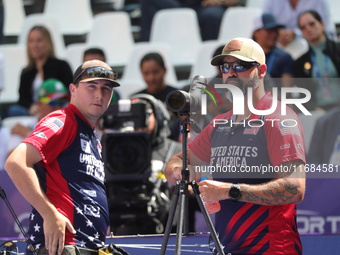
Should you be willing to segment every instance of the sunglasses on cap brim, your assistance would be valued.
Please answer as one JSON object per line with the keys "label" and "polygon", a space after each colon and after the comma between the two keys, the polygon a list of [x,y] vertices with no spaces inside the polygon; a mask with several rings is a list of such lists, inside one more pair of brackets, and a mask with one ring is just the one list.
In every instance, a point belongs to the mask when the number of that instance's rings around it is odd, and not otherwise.
{"label": "sunglasses on cap brim", "polygon": [[95,67],[90,67],[83,70],[75,79],[73,83],[75,84],[83,80],[90,78],[94,78],[101,77],[106,78],[112,80],[116,80],[117,78],[117,73],[110,69],[103,67],[93,66]]}
{"label": "sunglasses on cap brim", "polygon": [[235,72],[241,72],[246,71],[252,68],[252,67],[260,65],[259,63],[255,62],[247,62],[239,60],[240,61],[237,61],[229,63],[227,62],[220,64],[220,69],[221,73],[228,73],[230,69],[231,66]]}

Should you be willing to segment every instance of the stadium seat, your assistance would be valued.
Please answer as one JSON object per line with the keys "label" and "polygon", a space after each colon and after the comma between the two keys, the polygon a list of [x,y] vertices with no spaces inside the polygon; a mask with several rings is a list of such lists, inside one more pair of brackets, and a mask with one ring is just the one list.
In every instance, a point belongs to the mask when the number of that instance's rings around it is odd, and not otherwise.
{"label": "stadium seat", "polygon": [[75,72],[75,71],[78,67],[80,65],[83,63],[83,57],[84,51],[88,49],[88,46],[84,43],[74,43],[67,46],[66,47],[66,59],[70,66],[73,72]]}
{"label": "stadium seat", "polygon": [[25,13],[24,6],[22,2],[22,0],[3,0],[4,12],[4,21],[3,30],[4,36],[19,36],[26,15]]}
{"label": "stadium seat", "polygon": [[86,38],[86,43],[88,47],[98,47],[104,50],[107,60],[108,64],[113,67],[118,66],[122,67],[126,65],[128,60],[128,57],[134,45],[134,41],[131,28],[131,22],[129,16],[126,12],[121,11],[115,12],[112,11],[95,15],[91,29]]}
{"label": "stadium seat", "polygon": [[90,0],[45,0],[44,10],[43,14],[49,17],[54,17],[57,21],[62,35],[71,36],[77,36],[87,34],[90,30],[92,25],[93,17]]}
{"label": "stadium seat", "polygon": [[210,63],[213,56],[213,54],[218,47],[225,44],[219,41],[215,40],[210,40],[212,41],[207,41],[203,42],[196,55],[196,57],[189,76],[190,79],[197,75],[201,75],[208,79],[211,78],[215,77],[217,73],[216,67],[211,65]]}
{"label": "stadium seat", "polygon": [[188,8],[174,8],[172,9],[167,9],[159,10],[155,15],[152,23],[150,35],[150,43],[154,44],[161,43],[167,43],[171,45],[170,53],[171,61],[175,67],[182,66],[192,66],[193,63],[198,50],[202,42],[198,20],[196,12],[192,9]]}
{"label": "stadium seat", "polygon": [[4,79],[4,89],[1,93],[1,103],[16,103],[19,98],[19,94],[18,89],[19,91],[20,75],[22,70],[27,64],[26,47],[22,45],[12,44],[4,44],[0,46],[0,51],[3,55],[4,59],[3,67],[4,67],[3,71]]}
{"label": "stadium seat", "polygon": [[340,25],[340,17],[339,13],[340,7],[340,1],[338,0],[326,0],[328,1],[331,17],[335,25]]}
{"label": "stadium seat", "polygon": [[256,16],[262,13],[261,8],[239,7],[234,7],[232,8],[228,8],[225,12],[222,19],[220,27],[219,35],[218,36],[218,40],[225,43],[232,39],[236,37],[241,37],[252,38],[253,26],[253,22]]}

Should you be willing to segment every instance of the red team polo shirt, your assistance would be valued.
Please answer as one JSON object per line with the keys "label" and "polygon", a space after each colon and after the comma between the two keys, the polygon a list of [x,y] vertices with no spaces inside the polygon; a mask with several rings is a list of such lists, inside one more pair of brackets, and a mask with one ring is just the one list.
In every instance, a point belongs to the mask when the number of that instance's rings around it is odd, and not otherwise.
{"label": "red team polo shirt", "polygon": [[[64,215],[70,220],[76,231],[75,236],[66,229],[66,239],[64,243],[92,249],[97,249],[101,247],[105,244],[105,238],[109,222],[107,200],[104,183],[104,168],[101,156],[101,145],[95,134],[93,129],[74,105],[70,104],[69,106],[48,115],[37,124],[36,128],[23,142],[28,143],[34,146],[39,150],[42,160],[34,166],[42,188],[46,193],[49,200],[54,204],[58,211]],[[28,232],[31,242],[36,249],[41,248],[45,246],[44,241],[43,220],[39,213],[33,208],[30,218],[30,223]]]}
{"label": "red team polo shirt", "polygon": [[[224,124],[214,124],[213,120],[193,141],[190,145],[190,149],[197,157],[213,166],[231,166],[234,172],[213,173],[213,178],[220,181],[236,183],[259,184],[267,182],[276,177],[275,171],[262,173],[263,167],[278,166],[283,163],[298,160],[305,162],[304,139],[302,127],[295,113],[287,106],[287,115],[281,116],[280,101],[278,107],[272,114],[260,116],[252,114],[243,122],[236,124],[232,111],[220,115],[214,118],[224,120]],[[267,255],[280,254],[302,254],[302,248],[296,222],[296,204],[268,206],[242,202],[233,202],[228,199],[221,202],[221,210],[215,215],[216,230],[226,253]],[[272,95],[268,92],[258,103],[255,108],[259,110],[269,109],[272,103]],[[244,172],[245,168],[249,170],[251,166],[260,172]]]}

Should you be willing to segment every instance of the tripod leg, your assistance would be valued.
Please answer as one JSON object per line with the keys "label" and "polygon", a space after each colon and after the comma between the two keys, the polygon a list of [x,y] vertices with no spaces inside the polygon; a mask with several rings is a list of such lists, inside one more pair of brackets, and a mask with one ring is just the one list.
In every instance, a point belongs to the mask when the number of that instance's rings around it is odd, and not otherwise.
{"label": "tripod leg", "polygon": [[179,219],[177,225],[176,245],[175,255],[180,255],[181,251],[182,237],[183,235],[184,219],[186,201],[187,189],[188,189],[187,182],[183,180],[181,182],[180,180],[179,203]]}
{"label": "tripod leg", "polygon": [[199,191],[198,186],[195,181],[192,181],[191,184],[192,187],[199,206],[206,222],[208,227],[211,234],[211,236],[215,244],[217,251],[219,255],[223,255],[225,254],[223,250],[222,245],[220,242],[220,241],[217,236],[217,234],[214,227],[210,217],[203,202]]}
{"label": "tripod leg", "polygon": [[160,255],[164,255],[167,247],[169,238],[175,215],[176,211],[176,207],[178,202],[179,196],[179,186],[177,183],[170,207],[169,214],[165,230],[164,235],[162,242],[161,250],[160,251]]}

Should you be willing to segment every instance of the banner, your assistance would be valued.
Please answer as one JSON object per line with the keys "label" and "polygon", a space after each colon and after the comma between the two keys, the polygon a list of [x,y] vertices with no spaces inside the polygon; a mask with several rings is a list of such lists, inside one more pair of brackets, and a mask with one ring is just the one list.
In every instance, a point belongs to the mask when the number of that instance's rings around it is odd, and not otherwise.
{"label": "banner", "polygon": [[[310,179],[307,174],[306,187],[306,191],[304,201],[297,205],[298,213],[297,220],[300,234],[318,234],[316,235],[340,234],[340,204],[339,179],[311,178]],[[27,229],[31,207],[28,203],[18,191],[5,171],[0,171],[0,184],[7,195],[7,197],[22,225]],[[23,237],[18,226],[16,224],[4,200],[0,201],[0,220],[1,224],[0,233],[0,237],[8,237],[19,238]],[[205,226],[205,222],[202,223],[197,225]],[[207,227],[205,231],[209,231]],[[200,220],[204,220],[202,217]]]}

